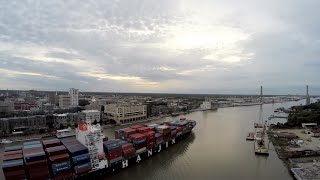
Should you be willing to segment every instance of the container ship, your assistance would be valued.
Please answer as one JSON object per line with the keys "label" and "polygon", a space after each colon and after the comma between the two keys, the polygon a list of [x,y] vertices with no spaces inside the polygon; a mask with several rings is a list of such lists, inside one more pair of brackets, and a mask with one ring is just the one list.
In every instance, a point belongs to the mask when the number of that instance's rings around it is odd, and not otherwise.
{"label": "container ship", "polygon": [[4,148],[2,167],[6,180],[40,180],[89,179],[108,174],[141,162],[173,145],[188,136],[192,130],[196,126],[196,122],[192,120],[182,119],[175,121],[158,124],[144,125],[136,125],[115,131],[115,139],[109,139],[104,136],[100,124],[95,125],[91,123],[98,119],[100,122],[100,112],[92,110],[90,111],[85,111],[83,116],[75,132],[75,136],[44,138],[40,140],[24,142],[20,145],[8,146]]}

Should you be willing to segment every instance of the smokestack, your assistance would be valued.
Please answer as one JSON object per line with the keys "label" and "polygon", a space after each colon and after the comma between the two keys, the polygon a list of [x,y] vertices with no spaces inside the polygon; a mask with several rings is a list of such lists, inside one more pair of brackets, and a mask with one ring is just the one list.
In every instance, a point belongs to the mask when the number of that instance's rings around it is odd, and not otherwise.
{"label": "smokestack", "polygon": [[306,94],[308,98],[309,95],[308,88],[308,84],[306,87]]}

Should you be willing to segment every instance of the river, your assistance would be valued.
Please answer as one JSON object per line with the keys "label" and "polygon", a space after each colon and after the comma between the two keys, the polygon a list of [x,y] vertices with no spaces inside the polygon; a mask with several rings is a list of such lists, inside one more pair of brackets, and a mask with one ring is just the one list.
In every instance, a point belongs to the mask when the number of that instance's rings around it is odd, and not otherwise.
{"label": "river", "polygon": [[[122,180],[126,179],[145,180],[166,180],[170,179],[181,180],[197,179],[202,180],[223,180],[232,179],[255,180],[293,180],[288,170],[278,157],[271,143],[270,146],[270,154],[268,157],[264,156],[255,156],[253,142],[244,140],[249,131],[253,131],[253,126],[254,122],[259,122],[259,120],[267,120],[276,108],[281,107],[287,108],[295,105],[304,104],[306,100],[301,101],[238,107],[221,108],[215,111],[205,111],[193,112],[184,116],[188,119],[192,119],[197,121],[197,125],[189,137],[161,153],[157,154],[149,159],[141,162],[140,164],[132,166],[122,170],[111,176],[98,178],[102,180]],[[121,127],[117,127],[104,130],[105,135],[110,138],[114,138],[114,130]],[[179,117],[166,117],[152,122],[158,122],[174,120]],[[273,119],[272,122],[283,121],[285,119]]]}

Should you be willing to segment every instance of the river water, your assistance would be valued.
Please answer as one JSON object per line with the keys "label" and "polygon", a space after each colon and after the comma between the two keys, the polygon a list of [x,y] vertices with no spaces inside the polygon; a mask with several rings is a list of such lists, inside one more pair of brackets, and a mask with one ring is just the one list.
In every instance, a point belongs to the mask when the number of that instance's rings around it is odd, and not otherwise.
{"label": "river water", "polygon": [[[122,170],[111,176],[99,178],[103,180],[122,180],[126,179],[145,180],[166,180],[170,179],[179,180],[192,180],[196,179],[203,180],[225,180],[232,179],[255,180],[289,180],[293,179],[285,166],[277,156],[271,143],[270,146],[270,154],[268,157],[264,156],[255,156],[253,142],[244,140],[249,131],[253,131],[253,126],[254,122],[262,122],[272,115],[274,110],[279,107],[289,107],[296,105],[304,104],[306,100],[302,101],[239,107],[222,108],[215,111],[205,111],[193,112],[184,116],[188,119],[192,119],[197,121],[197,125],[190,136],[164,151],[144,161],[137,165],[134,165]],[[114,130],[121,127],[106,129],[104,134],[110,138],[114,138]],[[151,122],[153,123],[178,119],[180,117],[168,117]],[[272,122],[283,121],[284,123],[284,119],[273,119]]]}

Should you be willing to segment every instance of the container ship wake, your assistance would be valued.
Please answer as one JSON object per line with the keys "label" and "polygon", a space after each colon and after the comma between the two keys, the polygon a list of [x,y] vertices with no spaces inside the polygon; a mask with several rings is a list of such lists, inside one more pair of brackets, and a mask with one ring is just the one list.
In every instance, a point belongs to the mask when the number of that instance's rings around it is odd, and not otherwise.
{"label": "container ship wake", "polygon": [[100,122],[100,111],[91,110],[89,111],[83,111],[80,117],[80,122],[75,132],[76,136],[60,138],[48,138],[37,141],[24,142],[23,145],[9,146],[5,147],[2,167],[6,180],[19,180],[23,179],[32,180],[39,180],[88,179],[101,175],[110,173],[130,166],[136,164],[173,145],[186,137],[192,130],[196,126],[196,122],[192,120],[181,119],[177,121],[148,125],[136,125],[115,131],[115,135],[116,139],[109,140],[102,135],[102,130],[99,124],[95,125],[91,124],[95,121]]}

